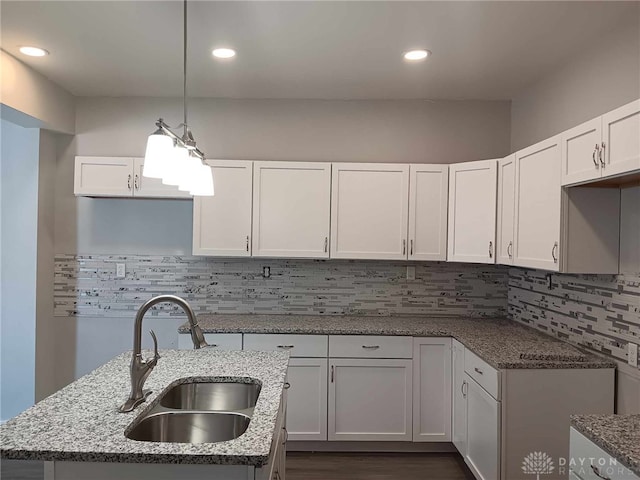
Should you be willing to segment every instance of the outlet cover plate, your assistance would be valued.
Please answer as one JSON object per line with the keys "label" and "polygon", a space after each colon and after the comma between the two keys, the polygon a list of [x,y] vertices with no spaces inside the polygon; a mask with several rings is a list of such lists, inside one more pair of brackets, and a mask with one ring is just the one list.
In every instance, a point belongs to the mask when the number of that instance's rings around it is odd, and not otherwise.
{"label": "outlet cover plate", "polygon": [[123,263],[117,263],[116,266],[116,278],[125,278],[125,273],[126,275],[125,268],[125,264]]}
{"label": "outlet cover plate", "polygon": [[629,342],[628,345],[628,364],[634,367],[638,367],[638,345],[634,343]]}

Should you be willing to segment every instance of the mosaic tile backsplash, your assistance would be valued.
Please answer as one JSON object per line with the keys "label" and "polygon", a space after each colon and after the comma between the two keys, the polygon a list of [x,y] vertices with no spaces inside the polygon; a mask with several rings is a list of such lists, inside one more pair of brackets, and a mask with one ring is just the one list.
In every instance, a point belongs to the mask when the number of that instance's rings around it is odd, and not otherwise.
{"label": "mosaic tile backsplash", "polygon": [[[186,256],[98,255],[57,255],[55,265],[55,316],[131,317],[145,300],[159,294],[176,294],[187,299],[197,313],[254,313],[352,315],[461,315],[491,317],[506,316],[508,269],[500,266],[434,262],[416,264],[416,280],[407,280],[407,263],[393,262],[332,260],[328,261],[267,259],[220,259]],[[151,313],[157,315],[183,314],[175,306],[162,305]],[[126,263],[126,278],[115,279],[116,263]],[[262,277],[263,266],[270,266],[270,278]]]}
{"label": "mosaic tile backsplash", "polygon": [[[640,274],[610,275],[582,275],[550,274],[544,271],[515,268],[509,269],[508,313],[513,319],[534,327],[568,342],[594,349],[627,363],[627,346],[629,342],[640,343]],[[551,279],[551,288],[549,288],[549,274]]]}

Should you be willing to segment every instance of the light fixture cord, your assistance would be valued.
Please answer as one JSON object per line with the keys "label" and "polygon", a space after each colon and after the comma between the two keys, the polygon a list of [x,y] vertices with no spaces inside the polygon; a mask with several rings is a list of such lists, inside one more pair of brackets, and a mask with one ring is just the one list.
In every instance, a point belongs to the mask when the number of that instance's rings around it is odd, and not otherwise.
{"label": "light fixture cord", "polygon": [[187,133],[188,129],[187,124],[187,0],[184,0],[183,3],[183,97],[184,119],[184,139],[188,138],[187,137]]}

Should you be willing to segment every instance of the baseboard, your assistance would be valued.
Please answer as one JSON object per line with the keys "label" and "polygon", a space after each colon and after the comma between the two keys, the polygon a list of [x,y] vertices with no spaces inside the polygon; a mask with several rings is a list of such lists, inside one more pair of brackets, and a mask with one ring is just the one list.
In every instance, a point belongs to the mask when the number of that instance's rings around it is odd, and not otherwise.
{"label": "baseboard", "polygon": [[299,451],[302,452],[357,452],[380,453],[387,452],[391,453],[414,452],[432,452],[443,453],[458,452],[451,442],[424,442],[420,443],[406,442],[363,442],[329,441],[287,441],[287,452]]}

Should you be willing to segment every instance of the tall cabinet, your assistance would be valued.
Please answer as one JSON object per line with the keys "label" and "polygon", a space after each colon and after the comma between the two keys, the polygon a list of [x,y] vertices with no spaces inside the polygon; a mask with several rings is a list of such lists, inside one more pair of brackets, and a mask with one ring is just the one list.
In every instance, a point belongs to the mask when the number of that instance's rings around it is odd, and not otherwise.
{"label": "tall cabinet", "polygon": [[449,201],[448,224],[448,261],[476,263],[495,263],[496,205],[497,175],[497,160],[485,160],[453,164],[449,166]]}

